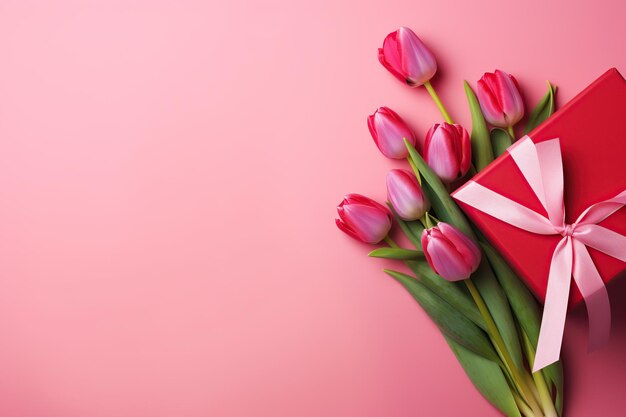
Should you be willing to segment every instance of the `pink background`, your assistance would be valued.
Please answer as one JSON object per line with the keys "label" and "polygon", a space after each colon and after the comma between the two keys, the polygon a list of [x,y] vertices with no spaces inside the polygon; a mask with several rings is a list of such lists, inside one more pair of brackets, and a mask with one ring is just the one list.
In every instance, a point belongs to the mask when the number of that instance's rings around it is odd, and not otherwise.
{"label": "pink background", "polygon": [[[391,1],[352,0],[284,1],[1,1],[0,11],[0,415],[12,417],[441,416],[497,416],[497,412],[476,393],[432,323],[405,292],[379,270],[391,263],[366,258],[369,247],[350,240],[334,227],[335,207],[345,192],[359,192],[384,200],[384,174],[396,164],[381,157],[369,136],[364,118],[378,106],[389,105],[409,120],[420,137],[440,117],[424,91],[405,88],[377,64],[376,51],[386,34],[401,25],[411,26],[435,51],[441,67],[435,83],[456,120],[469,124],[461,80],[475,81],[485,71],[500,68],[517,75],[528,103],[535,103],[545,90],[546,78],[558,84],[561,105],[612,65],[626,72],[624,1],[593,1],[593,8],[580,1]],[[624,416],[620,402],[626,389],[626,279],[613,285],[614,331],[610,346],[588,356],[584,310],[576,312],[568,323],[564,350],[567,372],[567,416]]]}

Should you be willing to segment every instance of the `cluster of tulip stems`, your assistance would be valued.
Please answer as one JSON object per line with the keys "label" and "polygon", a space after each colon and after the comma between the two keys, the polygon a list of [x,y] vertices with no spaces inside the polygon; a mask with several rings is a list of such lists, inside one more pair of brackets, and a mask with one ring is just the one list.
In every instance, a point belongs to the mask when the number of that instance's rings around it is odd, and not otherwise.
{"label": "cluster of tulip stems", "polygon": [[[463,126],[455,124],[430,83],[437,70],[435,56],[410,29],[402,27],[386,37],[378,59],[393,75],[411,87],[425,86],[446,121],[432,126],[421,143],[400,116],[389,108],[381,107],[367,119],[370,133],[382,154],[390,158],[408,160],[411,170],[393,169],[387,176],[387,207],[361,195],[348,193],[338,207],[337,227],[352,237],[368,244],[387,243],[368,255],[403,262],[415,276],[392,270],[384,271],[403,285],[436,324],[471,381],[486,399],[507,416],[544,417],[563,416],[563,375],[560,361],[535,373],[531,372],[538,339],[541,311],[537,301],[497,252],[470,223],[450,196],[450,191],[487,165],[515,141],[515,127],[525,114],[518,84],[514,77],[500,70],[486,74],[478,81],[476,93],[465,81],[465,89],[472,118],[471,136]],[[529,132],[555,111],[554,96],[556,88],[548,83],[548,91],[528,117],[523,132]],[[389,235],[394,220],[414,248],[400,248]]]}

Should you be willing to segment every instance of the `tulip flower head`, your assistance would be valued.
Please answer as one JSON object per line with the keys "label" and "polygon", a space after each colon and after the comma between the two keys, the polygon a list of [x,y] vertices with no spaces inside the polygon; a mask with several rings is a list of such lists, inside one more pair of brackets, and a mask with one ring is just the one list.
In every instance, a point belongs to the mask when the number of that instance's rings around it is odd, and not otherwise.
{"label": "tulip flower head", "polygon": [[488,122],[495,127],[508,128],[513,126],[524,116],[524,107],[517,81],[514,77],[501,70],[497,70],[493,73],[485,73],[482,78],[478,81],[477,96],[483,114]]}
{"label": "tulip flower head", "polygon": [[471,146],[468,132],[461,125],[444,123],[439,124],[435,124],[427,133],[424,144],[424,159],[427,163],[440,178],[444,182],[449,183],[466,174],[469,169],[471,162]]}
{"label": "tulip flower head", "polygon": [[376,244],[385,238],[388,234],[392,224],[392,215],[388,208],[367,197],[357,194],[348,194],[338,206],[337,210],[340,218],[335,220],[338,228],[350,236],[365,243]]}
{"label": "tulip flower head", "polygon": [[386,107],[381,107],[368,117],[368,127],[372,137],[382,154],[389,158],[402,159],[407,157],[408,152],[403,140],[404,137],[414,146],[416,142],[415,135],[400,116],[392,110]]}
{"label": "tulip flower head", "polygon": [[430,51],[411,29],[405,27],[401,27],[396,31],[391,33],[384,39],[383,48],[379,48],[378,56],[382,65],[397,78],[410,86],[415,87],[420,86],[427,82],[433,77],[437,70],[437,64],[434,56]]}
{"label": "tulip flower head", "polygon": [[434,227],[424,230],[421,237],[422,248],[429,264],[436,273],[448,281],[457,281],[469,278],[474,271],[478,268],[481,260],[481,253],[477,245],[473,241],[460,231],[454,227],[444,222],[440,222]]}
{"label": "tulip flower head", "polygon": [[407,221],[413,221],[422,217],[426,211],[430,208],[430,204],[416,178],[411,172],[399,169],[395,169],[388,172],[386,183],[387,183],[388,199],[399,217]]}

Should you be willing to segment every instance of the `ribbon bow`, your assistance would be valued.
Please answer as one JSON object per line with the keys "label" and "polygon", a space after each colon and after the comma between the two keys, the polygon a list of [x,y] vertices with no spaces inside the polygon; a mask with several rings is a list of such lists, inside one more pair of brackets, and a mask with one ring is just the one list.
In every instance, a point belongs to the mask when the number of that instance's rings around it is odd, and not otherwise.
{"label": "ribbon bow", "polygon": [[454,194],[454,198],[498,219],[528,232],[543,235],[563,235],[554,250],[549,271],[546,297],[533,372],[537,371],[559,360],[569,296],[572,275],[584,299],[588,311],[590,334],[589,345],[592,350],[607,342],[610,331],[610,306],[606,287],[587,250],[588,246],[626,262],[626,236],[597,225],[626,204],[626,189],[612,198],[593,204],[584,211],[573,224],[566,224],[563,194],[563,170],[559,139],[553,139],[535,144],[527,135],[507,150],[547,213],[546,217],[471,180]]}

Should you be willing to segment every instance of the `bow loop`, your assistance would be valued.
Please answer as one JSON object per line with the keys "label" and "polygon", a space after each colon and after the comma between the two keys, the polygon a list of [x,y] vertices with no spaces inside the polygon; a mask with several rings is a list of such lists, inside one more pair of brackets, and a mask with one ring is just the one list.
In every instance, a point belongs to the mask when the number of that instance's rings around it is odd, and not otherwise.
{"label": "bow loop", "polygon": [[576,240],[581,242],[585,245],[591,247],[608,255],[626,262],[626,237],[620,234],[601,226],[594,224],[577,225],[574,236]]}
{"label": "bow loop", "polygon": [[606,200],[600,202],[592,205],[582,212],[576,222],[578,224],[595,224],[599,223],[623,207],[626,203],[626,189],[613,198]]}
{"label": "bow loop", "polygon": [[565,216],[563,198],[563,172],[559,139],[554,139],[535,144],[530,140],[525,140],[528,135],[507,150],[511,156],[546,211],[550,222],[556,227],[561,227],[564,223]]}

